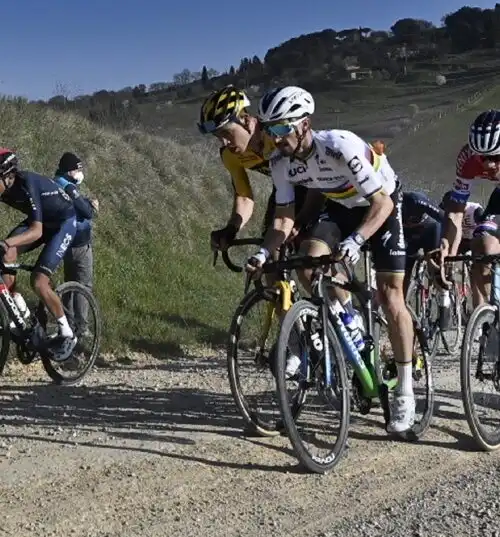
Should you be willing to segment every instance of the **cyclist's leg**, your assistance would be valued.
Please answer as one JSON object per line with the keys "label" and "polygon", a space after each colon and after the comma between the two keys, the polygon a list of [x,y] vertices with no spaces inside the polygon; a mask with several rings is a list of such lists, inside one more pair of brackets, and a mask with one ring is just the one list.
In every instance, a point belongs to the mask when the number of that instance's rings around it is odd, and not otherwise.
{"label": "cyclist's leg", "polygon": [[[474,232],[474,236],[471,246],[474,255],[494,255],[500,253],[500,233],[498,225],[500,218],[499,216],[494,216],[479,224]],[[491,266],[483,263],[473,263],[471,271],[471,282],[473,305],[475,307],[489,300],[491,288]]]}
{"label": "cyclist's leg", "polygon": [[411,278],[414,266],[416,261],[415,257],[421,247],[420,237],[413,234],[406,236],[406,253],[405,270],[403,286],[405,298],[407,293],[409,286],[411,282]]}
{"label": "cyclist's leg", "polygon": [[63,222],[59,228],[52,231],[47,229],[45,245],[36,263],[31,279],[32,286],[34,290],[47,307],[57,321],[60,336],[64,338],[73,338],[73,332],[66,317],[61,300],[51,287],[51,277],[62,261],[76,233],[76,218],[74,217]]}
{"label": "cyclist's leg", "polygon": [[413,326],[411,317],[407,309],[403,289],[405,266],[405,244],[401,218],[401,195],[399,191],[392,196],[395,205],[394,210],[378,231],[374,235],[371,242],[375,267],[377,274],[377,284],[379,292],[379,298],[387,318],[389,335],[398,371],[398,388],[389,426],[389,432],[402,432],[409,429],[413,425],[415,414],[415,400],[413,392],[412,365],[413,341]]}
{"label": "cyclist's leg", "polygon": [[[3,258],[3,263],[16,263],[18,255],[31,251],[43,244],[43,237],[31,244],[12,248],[9,248]],[[6,270],[3,276],[4,282],[11,292],[15,291],[15,273],[10,273]],[[28,230],[29,224],[27,221],[23,221],[8,234],[7,238],[16,236]]]}

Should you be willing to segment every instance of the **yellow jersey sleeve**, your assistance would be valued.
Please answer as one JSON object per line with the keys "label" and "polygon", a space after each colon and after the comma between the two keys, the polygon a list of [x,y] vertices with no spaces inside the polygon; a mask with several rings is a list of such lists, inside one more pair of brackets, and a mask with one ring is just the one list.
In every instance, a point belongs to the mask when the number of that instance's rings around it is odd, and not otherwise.
{"label": "yellow jersey sleeve", "polygon": [[223,164],[230,173],[234,190],[236,195],[253,199],[253,194],[248,173],[237,157],[226,148],[222,148],[220,153]]}

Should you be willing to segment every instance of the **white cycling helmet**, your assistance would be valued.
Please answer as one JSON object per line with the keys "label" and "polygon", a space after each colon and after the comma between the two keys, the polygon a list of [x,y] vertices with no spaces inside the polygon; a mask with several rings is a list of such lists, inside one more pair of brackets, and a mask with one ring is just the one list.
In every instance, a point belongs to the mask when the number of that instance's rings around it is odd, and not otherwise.
{"label": "white cycling helmet", "polygon": [[475,120],[471,126],[469,132],[469,147],[476,153],[486,156],[495,156],[500,154],[500,111],[496,110],[489,110],[480,114]]}
{"label": "white cycling helmet", "polygon": [[288,86],[271,90],[265,93],[260,100],[258,108],[258,114],[260,119],[263,123],[287,120],[296,120],[305,117],[314,113],[315,106],[313,97],[310,93],[302,88],[295,86]]}

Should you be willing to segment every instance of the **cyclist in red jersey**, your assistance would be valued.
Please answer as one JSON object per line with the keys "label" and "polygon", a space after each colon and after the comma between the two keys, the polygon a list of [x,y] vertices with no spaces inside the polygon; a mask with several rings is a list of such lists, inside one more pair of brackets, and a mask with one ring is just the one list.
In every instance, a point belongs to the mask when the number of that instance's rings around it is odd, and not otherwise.
{"label": "cyclist in red jersey", "polygon": [[[445,216],[443,236],[441,240],[441,261],[448,255],[456,254],[462,238],[462,221],[471,190],[472,185],[481,180],[487,180],[494,183],[494,189],[488,202],[481,221],[475,229],[472,244],[474,254],[500,254],[500,243],[496,218],[500,213],[500,110],[489,110],[480,114],[471,125],[469,131],[469,141],[458,154],[456,166],[456,178],[453,190],[450,198],[445,205]],[[490,278],[490,266],[483,264],[474,264],[472,271],[472,287],[473,303],[475,307],[489,298]]]}

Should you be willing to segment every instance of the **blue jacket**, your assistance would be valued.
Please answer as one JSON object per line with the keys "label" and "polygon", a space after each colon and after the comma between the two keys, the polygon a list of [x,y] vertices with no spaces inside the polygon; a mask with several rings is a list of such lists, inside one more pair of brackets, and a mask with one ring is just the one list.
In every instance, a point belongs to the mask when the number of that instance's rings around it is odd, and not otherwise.
{"label": "blue jacket", "polygon": [[95,212],[89,199],[80,194],[75,184],[69,181],[63,176],[56,176],[54,179],[57,184],[62,187],[65,192],[69,195],[73,202],[77,218],[77,231],[71,247],[80,247],[90,244],[92,240],[92,220],[95,214]]}

